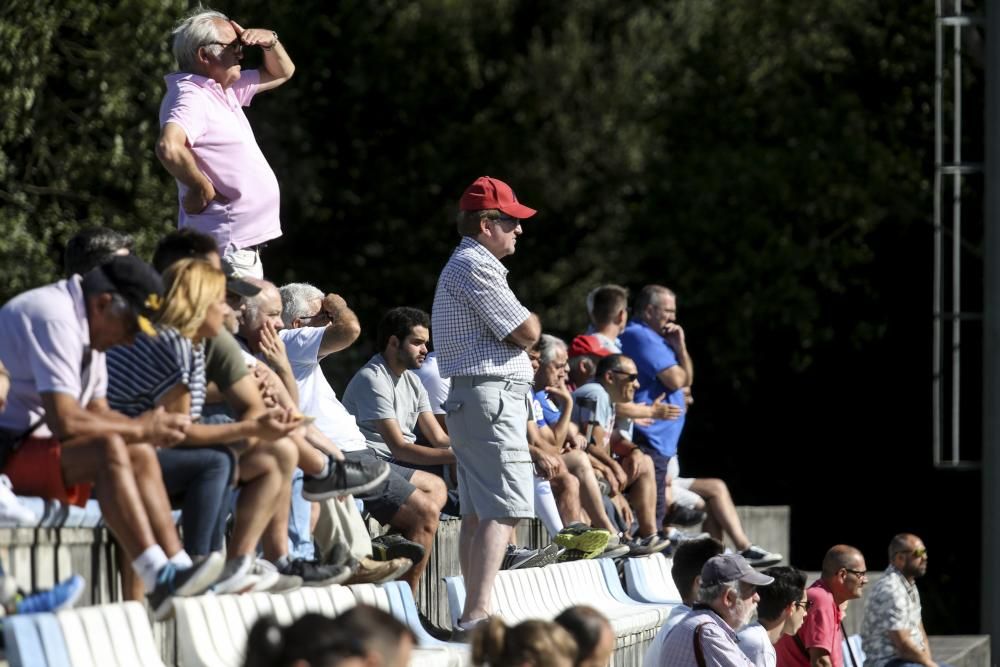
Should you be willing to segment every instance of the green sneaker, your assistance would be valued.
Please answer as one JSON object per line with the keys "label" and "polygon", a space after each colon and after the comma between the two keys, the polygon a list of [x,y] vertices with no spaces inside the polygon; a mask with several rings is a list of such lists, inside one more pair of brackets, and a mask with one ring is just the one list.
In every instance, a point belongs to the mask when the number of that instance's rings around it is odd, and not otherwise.
{"label": "green sneaker", "polygon": [[[607,530],[595,529],[582,524],[571,524],[563,529],[555,538],[554,542],[568,551],[579,551],[583,553],[583,558],[592,558],[604,552],[612,536]],[[577,559],[568,557],[560,560],[570,560]]]}

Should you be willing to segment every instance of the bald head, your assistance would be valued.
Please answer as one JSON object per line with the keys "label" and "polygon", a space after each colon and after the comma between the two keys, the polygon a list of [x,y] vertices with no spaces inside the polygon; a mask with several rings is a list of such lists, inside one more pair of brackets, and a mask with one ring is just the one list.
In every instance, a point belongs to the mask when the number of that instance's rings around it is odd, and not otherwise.
{"label": "bald head", "polygon": [[823,578],[829,578],[835,576],[842,568],[853,569],[863,569],[864,561],[863,555],[857,548],[846,545],[836,545],[828,550],[823,560],[822,569],[822,574]]}
{"label": "bald head", "polygon": [[921,541],[919,537],[913,534],[907,533],[902,533],[893,537],[889,546],[889,560],[892,561],[897,554],[907,552],[913,551]]}

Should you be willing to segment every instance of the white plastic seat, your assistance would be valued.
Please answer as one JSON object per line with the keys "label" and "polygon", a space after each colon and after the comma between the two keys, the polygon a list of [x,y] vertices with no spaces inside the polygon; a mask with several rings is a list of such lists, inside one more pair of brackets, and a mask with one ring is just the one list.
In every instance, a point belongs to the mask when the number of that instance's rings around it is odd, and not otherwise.
{"label": "white plastic seat", "polygon": [[681,603],[681,597],[671,576],[672,560],[658,553],[646,557],[626,559],[624,569],[627,591],[629,596],[639,601],[645,602],[677,604]]}

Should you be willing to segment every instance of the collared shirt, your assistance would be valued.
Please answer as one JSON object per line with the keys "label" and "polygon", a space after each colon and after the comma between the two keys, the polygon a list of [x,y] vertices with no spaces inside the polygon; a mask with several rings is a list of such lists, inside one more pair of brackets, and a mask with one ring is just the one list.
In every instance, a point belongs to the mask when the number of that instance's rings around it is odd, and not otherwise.
{"label": "collared shirt", "polygon": [[876,583],[866,597],[862,630],[863,648],[866,655],[866,666],[882,667],[895,656],[895,648],[887,632],[893,630],[908,631],[910,639],[917,647],[925,648],[923,634],[921,630],[922,618],[921,604],[919,592],[915,584],[908,581],[901,571],[890,565]]}
{"label": "collared shirt", "polygon": [[[833,667],[844,667],[841,620],[842,614],[840,607],[835,601],[831,590],[823,580],[819,579],[807,589],[807,599],[812,604],[797,635],[805,649],[814,648],[824,649],[829,654]],[[795,636],[784,635],[775,646],[778,662],[781,667],[809,667],[812,661],[795,640]]]}
{"label": "collared shirt", "polygon": [[674,606],[671,610],[666,619],[647,649],[642,662],[643,667],[657,667],[662,664],[662,656],[663,646],[667,636],[670,632],[692,609],[688,606],[682,603]]}
{"label": "collared shirt", "polygon": [[521,304],[507,285],[507,268],[482,245],[470,237],[464,237],[440,274],[432,307],[432,333],[441,376],[445,378],[480,375],[530,383],[534,375],[529,358],[524,349],[503,340],[530,316],[530,311]]}
{"label": "collared shirt", "polygon": [[277,179],[259,147],[242,107],[249,106],[259,86],[260,76],[258,70],[243,70],[239,79],[226,90],[213,79],[190,73],[174,73],[166,76],[167,89],[160,108],[159,119],[161,128],[168,123],[175,123],[183,129],[198,167],[212,183],[217,193],[226,199],[226,204],[214,199],[202,213],[188,215],[180,203],[189,188],[178,181],[179,227],[191,227],[215,238],[221,254],[259,244],[280,236],[280,195]]}
{"label": "collared shirt", "polygon": [[739,648],[737,634],[721,617],[712,610],[699,607],[691,612],[677,625],[671,630],[664,641],[659,664],[665,667],[698,667],[694,646],[696,628],[701,627],[699,640],[706,665],[721,667],[753,667],[753,664]]}
{"label": "collared shirt", "polygon": [[[27,291],[15,297],[0,309],[0,359],[10,374],[10,389],[5,410],[0,413],[0,429],[21,433],[44,416],[41,393],[67,393],[85,407],[91,400],[106,397],[107,377],[104,353],[90,349],[89,327],[80,276],[75,275],[69,279]],[[32,434],[37,437],[48,437],[52,434],[43,422]],[[84,365],[84,357],[89,357],[89,362]]]}

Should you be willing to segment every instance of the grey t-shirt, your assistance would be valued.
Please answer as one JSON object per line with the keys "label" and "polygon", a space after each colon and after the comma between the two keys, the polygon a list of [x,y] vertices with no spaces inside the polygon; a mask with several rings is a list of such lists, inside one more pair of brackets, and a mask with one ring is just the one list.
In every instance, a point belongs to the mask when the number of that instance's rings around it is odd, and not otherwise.
{"label": "grey t-shirt", "polygon": [[412,443],[416,440],[415,429],[420,412],[432,412],[427,393],[416,374],[408,370],[398,377],[393,374],[380,354],[376,354],[353,377],[344,392],[342,399],[344,407],[356,417],[358,425],[365,437],[368,446],[384,457],[391,457],[392,453],[375,427],[375,421],[385,419],[395,419],[405,440]]}

